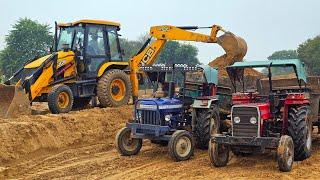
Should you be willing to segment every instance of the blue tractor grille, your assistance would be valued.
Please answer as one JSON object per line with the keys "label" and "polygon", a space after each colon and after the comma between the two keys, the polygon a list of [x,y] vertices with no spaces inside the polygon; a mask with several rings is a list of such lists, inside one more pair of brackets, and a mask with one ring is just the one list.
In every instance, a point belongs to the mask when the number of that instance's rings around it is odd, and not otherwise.
{"label": "blue tractor grille", "polygon": [[158,125],[164,125],[164,122],[162,122],[160,115],[158,112],[159,111],[145,110],[138,110],[137,113],[137,121],[138,119],[139,123],[143,124]]}

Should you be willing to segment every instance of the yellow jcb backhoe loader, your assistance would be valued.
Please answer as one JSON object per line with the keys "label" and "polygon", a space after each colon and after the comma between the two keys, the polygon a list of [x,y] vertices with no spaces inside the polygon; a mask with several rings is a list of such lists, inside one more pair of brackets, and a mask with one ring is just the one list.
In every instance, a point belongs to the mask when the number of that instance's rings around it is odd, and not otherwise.
{"label": "yellow jcb backhoe loader", "polygon": [[[79,108],[87,105],[93,96],[98,96],[101,107],[112,106],[119,106],[128,102],[131,92],[131,85],[129,77],[123,70],[128,68],[128,62],[123,59],[123,54],[119,43],[118,32],[120,29],[120,24],[115,22],[95,20],[81,20],[73,23],[63,24],[56,24],[55,33],[55,41],[52,53],[43,57],[29,61],[10,78],[5,84],[0,86],[0,117],[14,117],[23,114],[30,114],[30,102],[48,102],[49,109],[53,113],[63,113],[68,112],[73,108]],[[19,82],[16,85],[10,85],[15,82]]]}
{"label": "yellow jcb backhoe loader", "polygon": [[[92,20],[81,20],[73,23],[63,24],[56,24],[55,33],[55,41],[53,51],[51,54],[28,62],[11,77],[5,84],[0,86],[0,93],[1,97],[0,104],[0,116],[7,118],[30,113],[29,102],[48,102],[49,109],[53,113],[64,113],[68,112],[73,108],[79,108],[88,104],[93,96],[97,96],[101,107],[111,106],[116,107],[128,103],[132,92],[134,101],[138,96],[138,75],[140,66],[153,64],[157,56],[168,40],[176,40],[193,41],[211,43],[218,43],[226,52],[227,60],[226,65],[232,64],[236,59],[241,60],[246,53],[246,44],[244,40],[228,32],[221,36],[216,38],[218,31],[223,29],[219,26],[211,26],[211,35],[206,35],[189,31],[199,29],[199,27],[178,27],[165,25],[151,27],[150,32],[150,37],[138,53],[128,61],[123,60],[123,51],[119,43],[118,32],[120,29],[120,24],[108,21]],[[10,85],[15,81],[19,82],[14,85]],[[157,40],[151,42],[152,37]],[[130,80],[127,73],[130,72]]]}

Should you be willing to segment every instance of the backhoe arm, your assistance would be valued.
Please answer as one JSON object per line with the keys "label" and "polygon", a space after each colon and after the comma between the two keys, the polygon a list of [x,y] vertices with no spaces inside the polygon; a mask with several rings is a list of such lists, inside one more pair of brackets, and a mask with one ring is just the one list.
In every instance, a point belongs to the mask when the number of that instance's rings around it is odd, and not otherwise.
{"label": "backhoe arm", "polygon": [[132,93],[134,102],[138,97],[138,80],[137,75],[140,66],[145,65],[149,65],[153,64],[157,57],[167,41],[168,40],[177,40],[190,41],[210,43],[217,43],[217,34],[220,30],[224,31],[220,26],[214,25],[211,27],[203,27],[206,28],[211,28],[211,32],[210,35],[207,35],[189,31],[187,30],[194,30],[199,29],[202,27],[192,26],[178,27],[167,25],[161,26],[154,26],[150,28],[150,36],[157,39],[150,44],[146,44],[141,51],[130,60],[130,77],[132,85]]}

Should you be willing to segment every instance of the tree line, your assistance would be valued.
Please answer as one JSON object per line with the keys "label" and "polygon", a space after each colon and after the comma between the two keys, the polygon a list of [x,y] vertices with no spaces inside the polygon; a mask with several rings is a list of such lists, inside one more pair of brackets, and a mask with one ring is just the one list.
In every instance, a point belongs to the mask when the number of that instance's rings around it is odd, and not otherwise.
{"label": "tree line", "polygon": [[[46,24],[42,24],[36,21],[34,21],[28,18],[20,18],[12,27],[5,39],[6,44],[3,50],[0,51],[0,82],[11,76],[14,72],[25,64],[29,60],[48,54],[48,50],[53,44],[53,34],[51,31],[52,27]],[[299,58],[305,63],[309,75],[320,75],[320,49],[320,36],[315,37],[307,40],[301,44],[294,50],[283,50],[277,51],[268,57],[269,60],[274,59],[294,59]],[[197,60],[198,50],[195,46],[174,41],[169,41],[159,55],[156,62],[169,64],[176,63],[184,63],[188,62],[188,64],[193,65],[201,63]],[[143,45],[148,36],[147,34],[142,36],[135,40],[130,40],[123,38],[120,39],[121,45],[125,53],[125,59],[129,59],[136,54]],[[282,69],[273,73],[278,74],[285,74],[288,69]]]}
{"label": "tree line", "polygon": [[[309,39],[302,43],[294,50],[282,50],[274,52],[274,53],[267,58],[270,60],[274,60],[295,59],[299,59],[303,61],[304,62],[307,69],[308,75],[320,75],[320,36],[316,36],[316,37]],[[289,72],[292,72],[292,70],[288,69],[284,67],[285,68],[277,68],[273,73],[277,75],[283,75]]]}

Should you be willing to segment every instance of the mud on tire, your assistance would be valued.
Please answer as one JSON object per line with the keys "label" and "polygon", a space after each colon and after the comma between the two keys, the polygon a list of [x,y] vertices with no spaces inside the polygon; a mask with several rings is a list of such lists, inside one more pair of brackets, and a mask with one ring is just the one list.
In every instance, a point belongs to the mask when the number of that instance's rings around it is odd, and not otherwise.
{"label": "mud on tire", "polygon": [[[210,109],[200,109],[196,110],[196,116],[195,123],[193,131],[196,141],[196,147],[200,148],[201,149],[207,149],[208,147],[209,141],[212,134],[218,133],[220,117],[219,119],[219,111],[217,106],[213,105]],[[211,123],[213,122],[214,124]]]}
{"label": "mud on tire", "polygon": [[311,146],[312,142],[311,137],[312,130],[310,124],[308,123],[307,116],[310,110],[310,106],[299,106],[301,107],[290,108],[289,112],[288,127],[288,135],[290,135],[291,136],[294,143],[294,160],[300,161],[305,159],[311,156]]}
{"label": "mud on tire", "polygon": [[128,75],[123,71],[118,69],[114,69],[108,71],[102,76],[98,82],[97,89],[97,94],[100,104],[100,106],[105,107],[117,107],[122,105],[127,104],[131,96],[131,89],[132,89],[130,81]]}

